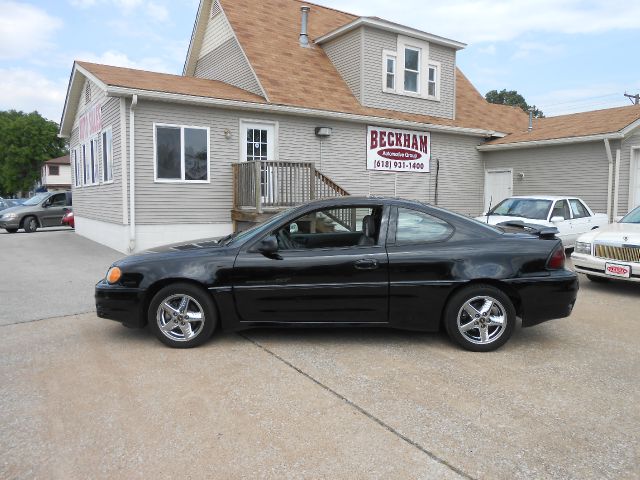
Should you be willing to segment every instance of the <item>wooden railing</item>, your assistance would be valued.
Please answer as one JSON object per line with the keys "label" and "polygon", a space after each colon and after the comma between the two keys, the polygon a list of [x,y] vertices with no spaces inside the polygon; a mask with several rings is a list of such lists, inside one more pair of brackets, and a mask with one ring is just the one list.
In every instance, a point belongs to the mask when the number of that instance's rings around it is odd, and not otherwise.
{"label": "wooden railing", "polygon": [[254,209],[260,213],[265,209],[277,209],[297,205],[315,199],[329,198],[348,195],[348,192],[334,182],[327,176],[316,170],[313,162],[251,161],[233,164],[234,202],[234,208],[247,208]]}

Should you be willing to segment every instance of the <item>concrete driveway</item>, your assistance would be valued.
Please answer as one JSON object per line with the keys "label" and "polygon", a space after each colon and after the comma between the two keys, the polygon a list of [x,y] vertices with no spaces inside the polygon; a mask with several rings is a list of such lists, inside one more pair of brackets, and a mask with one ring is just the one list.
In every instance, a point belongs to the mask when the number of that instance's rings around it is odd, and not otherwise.
{"label": "concrete driveway", "polygon": [[[350,478],[541,478],[610,479],[635,478],[640,470],[640,395],[638,391],[640,360],[635,334],[640,304],[640,285],[613,284],[595,285],[584,279],[573,317],[518,331],[504,348],[486,355],[461,351],[441,335],[369,329],[293,330],[254,330],[237,334],[219,334],[201,348],[185,351],[166,349],[147,331],[130,330],[89,313],[2,326],[0,378],[0,478]],[[86,268],[99,270],[98,277],[118,254],[106,250],[85,260]],[[95,253],[96,245],[68,234],[68,252],[61,247],[60,258],[72,257],[80,247]],[[41,245],[35,241],[28,248],[44,248],[48,241],[43,233]],[[7,277],[1,276],[0,291],[5,292]],[[77,309],[84,308],[86,298],[78,298]],[[0,249],[7,239],[0,235]]]}

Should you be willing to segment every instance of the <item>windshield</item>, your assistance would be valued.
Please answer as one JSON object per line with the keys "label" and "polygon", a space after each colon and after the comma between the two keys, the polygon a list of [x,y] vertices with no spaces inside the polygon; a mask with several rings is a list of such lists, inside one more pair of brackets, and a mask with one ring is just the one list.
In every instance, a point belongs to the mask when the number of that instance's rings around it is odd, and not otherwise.
{"label": "windshield", "polygon": [[33,206],[38,204],[44,200],[50,194],[46,193],[40,193],[32,197],[22,204],[25,206]]}
{"label": "windshield", "polygon": [[640,206],[630,212],[625,216],[621,219],[619,223],[627,223],[640,224]]}
{"label": "windshield", "polygon": [[508,198],[501,202],[488,213],[492,215],[510,216],[541,220],[546,220],[552,203],[552,200],[522,198]]}
{"label": "windshield", "polygon": [[221,241],[222,244],[234,244],[249,238],[254,235],[259,235],[269,230],[284,217],[286,216],[297,207],[293,207],[277,214],[264,222],[249,229],[230,236],[225,240]]}

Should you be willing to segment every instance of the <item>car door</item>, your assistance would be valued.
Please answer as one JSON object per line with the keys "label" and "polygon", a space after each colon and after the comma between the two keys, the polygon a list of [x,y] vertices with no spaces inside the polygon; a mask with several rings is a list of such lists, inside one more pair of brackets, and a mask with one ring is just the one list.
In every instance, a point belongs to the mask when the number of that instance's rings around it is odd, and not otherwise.
{"label": "car door", "polygon": [[[384,241],[386,234],[386,211],[381,204],[346,207],[354,211],[347,215],[336,213],[345,207],[323,209],[306,213],[291,221],[286,221],[268,234],[276,234],[280,240],[277,253],[268,255],[258,252],[254,243],[238,254],[234,267],[233,290],[237,311],[242,322],[261,323],[319,324],[346,323],[386,324],[388,320],[388,262]],[[375,214],[376,231],[366,238],[362,223]],[[313,236],[332,234],[330,243],[325,246]],[[344,240],[337,246],[335,238],[344,233]],[[294,240],[306,238],[304,243]]]}
{"label": "car door", "polygon": [[42,205],[42,209],[40,212],[40,220],[43,227],[59,226],[62,218],[66,212],[64,211],[67,204],[67,196],[64,192],[55,194],[48,198]]}
{"label": "car door", "polygon": [[[428,322],[433,322],[437,325],[448,294],[455,283],[454,274],[456,266],[460,264],[452,254],[452,247],[449,241],[455,230],[451,224],[440,218],[425,212],[399,207],[391,210],[387,246],[389,261],[389,279],[390,283],[389,296],[390,323],[401,328],[424,329]],[[465,251],[467,247],[460,247],[459,253]]]}
{"label": "car door", "polygon": [[585,205],[578,199],[568,199],[573,217],[572,224],[572,232],[576,240],[581,234],[582,234],[587,232],[598,225],[593,225],[592,217]]}
{"label": "car door", "polygon": [[563,220],[552,223],[558,230],[558,238],[560,238],[565,246],[573,245],[576,237],[573,231],[571,214],[568,201],[566,199],[556,200],[550,214],[549,221],[555,217],[562,217]]}

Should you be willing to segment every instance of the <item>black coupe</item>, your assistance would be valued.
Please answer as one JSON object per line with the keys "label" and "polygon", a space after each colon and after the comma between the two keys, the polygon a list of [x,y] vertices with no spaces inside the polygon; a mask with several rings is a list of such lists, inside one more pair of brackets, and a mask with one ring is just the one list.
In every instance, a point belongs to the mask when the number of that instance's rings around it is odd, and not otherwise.
{"label": "black coupe", "polygon": [[125,258],[113,264],[96,288],[97,315],[134,327],[150,326],[160,340],[171,347],[193,347],[206,341],[216,329],[237,330],[255,327],[378,326],[434,332],[444,326],[450,337],[464,348],[475,351],[490,351],[504,344],[512,334],[518,316],[525,327],[571,314],[579,286],[576,274],[566,269],[564,251],[553,230],[525,225],[493,227],[443,209],[421,203],[399,199],[345,197],[308,203],[278,214],[266,222],[248,230],[221,238],[159,248]]}

